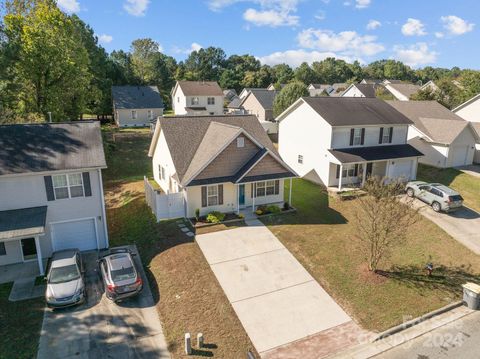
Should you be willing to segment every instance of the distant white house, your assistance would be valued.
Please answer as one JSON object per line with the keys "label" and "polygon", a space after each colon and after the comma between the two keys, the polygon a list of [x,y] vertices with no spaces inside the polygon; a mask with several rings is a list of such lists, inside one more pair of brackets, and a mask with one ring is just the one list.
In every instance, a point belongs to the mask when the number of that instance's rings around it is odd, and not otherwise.
{"label": "distant white house", "polygon": [[411,120],[414,124],[409,128],[408,135],[408,143],[412,145],[425,155],[420,160],[420,162],[437,167],[443,168],[463,166],[472,164],[475,151],[475,143],[478,142],[478,136],[470,123],[464,120],[437,102],[435,101],[386,101],[393,107]]}
{"label": "distant white house", "polygon": [[[473,127],[476,131],[478,136],[480,137],[480,93],[452,110],[455,114],[467,121],[470,121]],[[474,158],[474,163],[480,163],[480,143],[477,143]]]}
{"label": "distant white house", "polygon": [[343,92],[342,97],[363,97],[374,98],[376,94],[376,85],[374,84],[363,84],[359,83],[361,84],[352,84]]}
{"label": "distant white house", "polygon": [[322,97],[306,97],[298,100],[278,117],[279,127],[279,152],[285,162],[300,176],[328,187],[335,187],[339,189],[355,185],[362,185],[368,176],[399,178],[406,180],[412,180],[416,178],[418,158],[423,154],[406,142],[408,128],[413,122],[380,99],[372,98]]}
{"label": "distant white house", "polygon": [[162,115],[164,107],[162,99],[157,86],[113,86],[112,91],[113,109],[115,123],[120,127],[149,126],[151,121]]}
{"label": "distant white house", "polygon": [[190,116],[203,115],[222,115],[224,110],[224,93],[217,82],[201,81],[177,81],[171,93],[172,99],[172,106],[175,115],[186,115]]}
{"label": "distant white house", "polygon": [[311,83],[307,88],[311,97],[326,95],[328,95],[327,91],[331,86],[332,85],[326,84],[317,84]]}

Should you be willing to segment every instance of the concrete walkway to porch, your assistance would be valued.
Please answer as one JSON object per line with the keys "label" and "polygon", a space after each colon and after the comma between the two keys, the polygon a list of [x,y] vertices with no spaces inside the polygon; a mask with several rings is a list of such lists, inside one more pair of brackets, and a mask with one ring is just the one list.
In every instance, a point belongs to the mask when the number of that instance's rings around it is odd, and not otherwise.
{"label": "concrete walkway to porch", "polygon": [[[14,282],[9,298],[10,301],[20,301],[43,296],[45,292],[45,285],[39,285],[35,286],[35,280],[40,274],[37,260],[29,262],[12,264],[10,265],[0,266],[0,284]],[[46,260],[44,260],[44,269],[46,264]]]}

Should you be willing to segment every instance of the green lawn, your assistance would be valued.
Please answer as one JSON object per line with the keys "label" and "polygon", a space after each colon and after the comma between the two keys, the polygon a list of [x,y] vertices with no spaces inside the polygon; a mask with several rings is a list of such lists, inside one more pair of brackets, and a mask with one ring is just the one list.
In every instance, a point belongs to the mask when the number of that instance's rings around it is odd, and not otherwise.
{"label": "green lawn", "polygon": [[11,289],[13,283],[0,284],[0,358],[10,359],[11,358],[35,358],[37,353],[38,343],[43,317],[44,302],[43,298],[39,298],[25,301],[11,302],[8,299]]}
{"label": "green lawn", "polygon": [[[402,322],[405,318],[416,317],[445,305],[461,298],[461,284],[469,280],[479,281],[480,258],[458,243],[433,223],[421,217],[411,228],[406,228],[408,239],[407,244],[396,249],[391,259],[382,266],[386,275],[379,275],[368,272],[353,225],[356,201],[342,201],[329,198],[322,188],[307,181],[298,179],[293,181],[293,192],[292,203],[298,210],[297,214],[272,217],[263,220],[285,245],[305,267],[360,325],[369,330],[381,331]],[[426,276],[423,269],[428,262],[433,262],[435,268],[433,277]]]}
{"label": "green lawn", "polygon": [[418,167],[417,179],[426,182],[439,182],[452,188],[459,192],[463,197],[465,201],[465,205],[479,212],[480,212],[480,178],[467,174],[453,168],[441,169],[421,164]]}
{"label": "green lawn", "polygon": [[147,273],[169,348],[174,358],[188,357],[184,354],[183,341],[185,332],[195,333],[202,332],[208,345],[204,350],[194,351],[195,357],[244,358],[248,349],[252,350],[253,346],[223,292],[197,244],[180,230],[174,220],[157,223],[145,201],[142,181],[143,175],[151,176],[151,160],[145,155],[151,140],[149,135],[139,136],[137,132],[133,137],[127,136],[118,137],[108,159],[108,169],[105,173],[105,192],[110,240],[110,246],[136,244]]}

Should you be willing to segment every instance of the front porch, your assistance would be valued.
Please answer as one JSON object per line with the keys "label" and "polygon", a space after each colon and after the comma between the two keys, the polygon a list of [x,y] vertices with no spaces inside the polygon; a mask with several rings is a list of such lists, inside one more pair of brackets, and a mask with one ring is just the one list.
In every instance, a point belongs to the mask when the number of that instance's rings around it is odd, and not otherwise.
{"label": "front porch", "polygon": [[289,185],[288,202],[291,207],[292,200],[292,188],[293,182],[291,178],[251,182],[239,183],[235,184],[236,194],[236,214],[251,212],[253,215],[259,206],[270,205],[276,205],[281,208],[284,204],[285,194],[284,196],[285,181],[289,179]]}

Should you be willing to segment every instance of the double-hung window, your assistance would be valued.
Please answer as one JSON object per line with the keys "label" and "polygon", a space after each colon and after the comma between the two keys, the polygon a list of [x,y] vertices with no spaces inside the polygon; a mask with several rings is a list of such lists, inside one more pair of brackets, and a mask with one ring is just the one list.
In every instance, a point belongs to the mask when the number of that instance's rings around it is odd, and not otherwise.
{"label": "double-hung window", "polygon": [[360,128],[356,128],[354,129],[353,138],[353,145],[361,145],[362,139],[362,129]]}
{"label": "double-hung window", "polygon": [[303,155],[298,155],[298,157],[297,161],[299,164],[303,164]]}
{"label": "double-hung window", "polygon": [[356,177],[358,173],[358,164],[351,164],[347,165],[343,165],[342,172],[342,178],[352,177]]}
{"label": "double-hung window", "polygon": [[191,105],[198,105],[199,103],[199,98],[197,97],[192,97],[191,101]]}
{"label": "double-hung window", "polygon": [[218,205],[219,201],[218,200],[218,186],[216,185],[212,185],[214,186],[207,186],[207,206],[214,206]]}
{"label": "double-hung window", "polygon": [[389,143],[390,141],[390,129],[388,128],[383,128],[382,144],[383,143]]}
{"label": "double-hung window", "polygon": [[163,166],[159,165],[159,176],[161,180],[165,180],[165,168]]}
{"label": "double-hung window", "polygon": [[256,182],[256,192],[255,190],[256,197],[262,197],[279,194],[279,180],[270,180],[268,181],[264,181]]}
{"label": "double-hung window", "polygon": [[132,110],[131,112],[132,120],[136,120],[137,118],[137,112],[136,110]]}
{"label": "double-hung window", "polygon": [[256,197],[264,197],[265,195],[265,182],[257,182],[256,187]]}
{"label": "double-hung window", "polygon": [[152,120],[153,118],[153,111],[152,110],[148,110],[148,119]]}
{"label": "double-hung window", "polygon": [[76,173],[74,174],[62,175],[58,175],[52,176],[53,187],[55,196],[55,199],[62,199],[80,197],[84,197],[84,192],[83,179],[81,173]]}
{"label": "double-hung window", "polygon": [[214,105],[215,103],[215,98],[213,97],[208,97],[207,100],[208,105]]}

